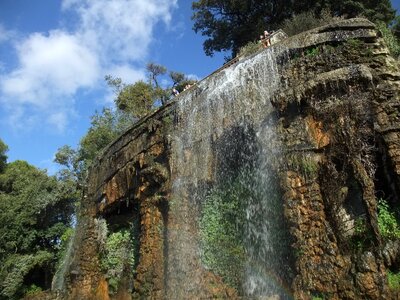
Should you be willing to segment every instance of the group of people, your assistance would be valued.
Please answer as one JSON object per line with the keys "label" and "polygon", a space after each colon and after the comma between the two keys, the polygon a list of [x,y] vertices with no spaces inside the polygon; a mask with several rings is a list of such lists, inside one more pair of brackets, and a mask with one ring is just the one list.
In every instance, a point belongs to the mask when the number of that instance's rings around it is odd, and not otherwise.
{"label": "group of people", "polygon": [[273,32],[270,33],[266,30],[265,30],[263,35],[260,35],[260,38],[259,43],[263,45],[264,48],[266,48],[270,46],[271,44],[270,38]]}
{"label": "group of people", "polygon": [[[176,88],[172,88],[172,95],[174,96],[178,96],[180,94],[178,90]],[[183,91],[185,91],[191,88],[192,86],[192,84],[188,84],[184,87]]]}

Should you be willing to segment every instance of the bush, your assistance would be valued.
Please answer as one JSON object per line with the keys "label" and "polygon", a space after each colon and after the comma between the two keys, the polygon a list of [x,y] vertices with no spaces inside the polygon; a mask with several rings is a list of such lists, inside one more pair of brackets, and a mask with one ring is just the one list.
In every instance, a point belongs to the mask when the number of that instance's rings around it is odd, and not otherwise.
{"label": "bush", "polygon": [[110,293],[113,294],[117,292],[119,284],[123,276],[125,276],[124,272],[133,273],[135,260],[134,251],[134,240],[131,233],[127,230],[122,230],[110,234],[107,238],[103,249],[101,253],[101,265],[102,269],[105,273],[109,286]]}
{"label": "bush", "polygon": [[256,53],[262,49],[263,48],[261,44],[257,42],[249,42],[249,43],[239,49],[238,56],[242,57],[246,57]]}
{"label": "bush", "polygon": [[206,198],[200,223],[202,246],[202,260],[204,264],[214,272],[223,278],[226,283],[238,289],[240,287],[245,259],[245,252],[243,242],[243,225],[245,221],[246,200],[251,194],[245,179],[243,175],[230,182],[228,181],[212,190]]}
{"label": "bush", "polygon": [[2,297],[6,299],[17,299],[19,295],[29,288],[25,286],[24,281],[26,275],[36,267],[44,266],[49,264],[53,258],[53,256],[51,253],[44,251],[38,251],[36,254],[22,255],[17,254],[9,257],[1,267],[0,272],[3,276],[1,277],[5,278],[3,282],[0,282],[0,299],[4,299]]}
{"label": "bush", "polygon": [[388,284],[390,289],[398,291],[400,290],[400,273],[394,273],[389,270],[387,273]]}
{"label": "bush", "polygon": [[384,40],[390,52],[393,57],[398,58],[400,55],[400,45],[398,40],[391,30],[387,27],[385,23],[381,22],[378,22],[377,25],[378,30],[382,33],[382,37]]}
{"label": "bush", "polygon": [[37,286],[34,284],[30,285],[27,289],[26,294],[25,292],[25,297],[33,297],[38,294],[42,292],[42,288]]}
{"label": "bush", "polygon": [[386,239],[399,239],[400,237],[400,227],[396,218],[395,213],[391,212],[388,204],[386,201],[382,199],[378,201],[378,226],[381,236]]}
{"label": "bush", "polygon": [[342,18],[334,17],[332,16],[330,10],[323,10],[320,15],[321,16],[317,16],[312,12],[306,12],[294,15],[290,18],[285,20],[280,26],[283,30],[288,36],[292,36],[311,29],[332,23],[332,22],[340,20]]}

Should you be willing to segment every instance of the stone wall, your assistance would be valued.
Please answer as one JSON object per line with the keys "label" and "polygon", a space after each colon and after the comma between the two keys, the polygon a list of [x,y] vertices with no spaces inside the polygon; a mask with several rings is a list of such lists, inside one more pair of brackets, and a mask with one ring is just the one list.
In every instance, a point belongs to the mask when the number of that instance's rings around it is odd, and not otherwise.
{"label": "stone wall", "polygon": [[[295,258],[295,275],[290,289],[296,299],[310,299],[315,296],[330,299],[387,299],[397,297],[387,286],[386,269],[398,267],[396,242],[387,243],[381,238],[377,223],[377,192],[382,190],[394,206],[399,205],[400,169],[400,126],[399,95],[400,75],[397,63],[390,55],[374,25],[364,19],[353,19],[312,30],[288,39],[207,78],[131,128],[104,151],[90,171],[87,193],[83,199],[75,244],[75,256],[68,275],[68,289],[64,297],[71,299],[109,299],[107,284],[99,266],[96,221],[100,216],[112,222],[119,214],[140,221],[139,246],[139,259],[133,284],[123,284],[114,299],[164,299],[172,295],[183,296],[170,288],[172,281],[175,288],[182,279],[175,273],[172,252],[180,253],[172,242],[185,238],[185,233],[198,234],[193,212],[197,209],[187,201],[178,207],[172,203],[172,193],[179,176],[189,176],[196,156],[201,154],[201,147],[183,150],[186,171],[179,170],[183,166],[175,157],[174,132],[185,132],[198,115],[185,115],[182,105],[193,106],[215,96],[218,87],[232,77],[232,72],[239,74],[246,84],[227,85],[232,91],[228,96],[233,98],[242,93],[253,100],[256,111],[250,111],[251,122],[257,127],[270,115],[275,115],[277,122],[275,130],[283,152],[273,165],[279,176],[283,193],[284,214],[293,238],[292,248]],[[202,267],[198,260],[190,261],[199,281],[190,289],[194,296],[201,289],[203,298],[219,297],[233,299],[239,294],[225,285],[220,277]],[[223,116],[222,125],[214,132],[203,130],[200,125],[195,141],[211,140],[216,145],[235,124],[235,119],[239,113],[232,104],[232,113]],[[204,183],[214,181],[216,165],[222,157],[213,157],[204,166]],[[269,70],[264,70],[263,60],[272,56],[277,63],[272,88]],[[180,210],[188,217],[183,221],[175,218],[174,210]],[[263,85],[263,94],[254,94],[252,88]],[[362,222],[364,231],[360,233],[356,224]]]}

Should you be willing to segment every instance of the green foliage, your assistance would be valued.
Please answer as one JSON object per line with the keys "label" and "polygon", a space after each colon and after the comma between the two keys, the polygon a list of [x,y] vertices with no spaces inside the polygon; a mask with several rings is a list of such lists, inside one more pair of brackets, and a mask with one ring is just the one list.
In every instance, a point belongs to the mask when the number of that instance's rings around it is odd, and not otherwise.
{"label": "green foliage", "polygon": [[156,91],[153,86],[149,84],[142,81],[139,81],[133,84],[125,86],[121,91],[118,96],[116,100],[116,106],[121,110],[131,113],[133,117],[139,118],[143,117],[150,112],[153,106],[154,98]]}
{"label": "green foliage", "polygon": [[[23,161],[16,161],[6,165],[4,172],[0,174],[0,224],[3,224],[0,228],[0,295],[8,299],[18,299],[23,296],[23,292],[29,285],[34,284],[43,288],[48,288],[59,254],[61,236],[70,225],[72,214],[74,210],[75,188],[63,181],[59,181],[54,177],[47,176],[46,172],[36,168]],[[34,278],[30,276],[33,271],[42,274]]]}
{"label": "green foliage", "polygon": [[181,82],[185,80],[186,80],[186,76],[182,73],[173,71],[170,71],[170,77],[173,83],[173,86],[175,86],[179,84]]}
{"label": "green foliage", "polygon": [[355,235],[364,235],[367,231],[367,226],[365,218],[362,217],[355,219],[354,230]]}
{"label": "green foliage", "polygon": [[[285,4],[269,0],[265,1],[244,1],[246,0],[236,1],[200,0],[192,3],[194,25],[193,28],[196,33],[201,32],[202,35],[208,37],[202,45],[207,56],[212,56],[214,52],[227,51],[232,50],[232,57],[236,56],[240,48],[244,46],[251,41],[257,40],[259,36],[264,30],[276,27],[275,25],[281,23],[284,19],[290,15],[290,11]],[[266,24],[268,28],[265,28]]]}
{"label": "green foliage", "polygon": [[377,24],[377,28],[379,29],[382,34],[382,38],[383,38],[390,52],[393,57],[398,58],[400,55],[400,45],[399,41],[390,28],[388,28],[386,24],[382,22],[378,22]]}
{"label": "green foliage", "polygon": [[53,257],[51,253],[44,251],[38,251],[37,253],[33,254],[20,255],[16,254],[8,256],[6,260],[4,261],[0,270],[0,286],[1,290],[0,292],[0,296],[4,297],[7,299],[20,299],[24,293],[24,291],[28,289],[28,287],[23,285],[29,272],[35,268],[47,268]]}
{"label": "green foliage", "polygon": [[25,294],[26,297],[31,297],[36,295],[40,293],[41,291],[42,293],[42,288],[37,286],[34,284],[33,284],[29,286],[26,291]]}
{"label": "green foliage", "polygon": [[395,18],[395,11],[392,7],[391,0],[318,0],[314,1],[302,0],[292,2],[293,13],[298,14],[302,12],[313,11],[319,16],[324,10],[328,10],[332,12],[333,15],[348,18],[363,16],[375,22],[378,21],[382,21],[388,24]]}
{"label": "green foliage", "polygon": [[396,291],[400,291],[400,272],[395,273],[389,270],[388,272],[387,270],[387,274],[388,284],[390,289]]}
{"label": "green foliage", "polygon": [[373,238],[370,230],[368,226],[367,221],[364,216],[361,216],[355,219],[354,228],[354,235],[352,236],[351,243],[352,249],[357,252],[362,251],[366,249],[371,246],[371,242]]}
{"label": "green foliage", "polygon": [[394,35],[397,39],[400,39],[400,16],[398,15],[397,15],[391,25],[391,30]]}
{"label": "green foliage", "polygon": [[392,7],[390,0],[318,0],[276,1],[272,0],[260,1],[249,1],[243,0],[231,1],[209,0],[200,0],[192,3],[194,25],[193,28],[195,32],[207,37],[203,44],[206,55],[212,56],[215,52],[232,51],[232,57],[236,56],[240,48],[244,46],[251,41],[257,40],[259,36],[264,30],[279,29],[283,24],[285,32],[291,35],[322,25],[333,20],[326,12],[330,11],[334,16],[349,18],[364,15],[374,22],[379,21],[389,24],[395,18],[395,11]]}
{"label": "green foliage", "polygon": [[384,199],[383,201],[382,199],[378,201],[378,226],[381,236],[386,239],[399,239],[400,237],[400,227],[395,215],[390,209],[388,204]]}
{"label": "green foliage", "polygon": [[157,78],[158,76],[163,75],[167,72],[167,70],[164,66],[151,62],[146,65],[146,69],[149,75],[149,79],[150,85],[152,85],[157,88],[159,85]]}
{"label": "green foliage", "polygon": [[350,47],[358,50],[361,46],[362,48],[363,42],[358,39],[348,39],[346,42]]}
{"label": "green foliage", "polygon": [[286,164],[287,163],[288,167],[299,172],[305,176],[306,177],[312,177],[316,175],[318,171],[319,167],[318,162],[313,158],[308,155],[302,155],[297,153],[293,153],[293,154],[288,155]]}
{"label": "green foliage", "polygon": [[323,9],[320,14],[316,14],[313,10],[307,11],[302,12],[298,14],[295,14],[291,17],[285,20],[280,26],[285,33],[291,36],[298,34],[305,31],[331,23],[340,19],[332,16],[330,11],[326,9]]}
{"label": "green foliage", "polygon": [[128,273],[132,274],[135,266],[135,242],[132,233],[126,230],[121,230],[109,234],[105,242],[104,248],[101,253],[101,265],[102,269],[105,273],[109,286],[111,295],[112,294],[116,293],[120,282],[124,273],[128,272]]}
{"label": "green foliage", "polygon": [[249,43],[239,49],[238,57],[239,56],[246,57],[256,53],[262,49],[263,47],[257,42],[249,42]]}
{"label": "green foliage", "polygon": [[191,80],[181,73],[172,71],[169,74],[173,84],[172,87],[168,87],[164,88],[159,84],[159,77],[164,75],[167,73],[167,69],[161,65],[153,63],[148,63],[146,67],[148,78],[148,83],[141,80],[131,84],[124,84],[120,78],[114,78],[108,74],[105,79],[110,87],[112,87],[116,95],[115,104],[120,111],[126,113],[131,116],[136,120],[143,117],[151,112],[157,106],[166,104],[170,99],[172,95],[172,88],[176,88],[180,93],[187,84],[192,84],[196,82],[195,80]]}
{"label": "green foliage", "polygon": [[231,182],[228,182],[212,190],[206,199],[204,206],[200,224],[202,244],[202,260],[205,265],[223,278],[226,283],[239,289],[245,256],[243,241],[243,225],[245,222],[245,216],[246,200],[252,193],[249,189],[244,176],[240,176]]}
{"label": "green foliage", "polygon": [[81,139],[77,150],[72,149],[70,146],[64,146],[59,148],[55,156],[55,161],[66,168],[59,172],[59,177],[71,184],[76,183],[80,186],[84,186],[88,169],[92,164],[95,158],[99,153],[103,149],[114,140],[132,124],[133,120],[132,116],[126,113],[105,108],[101,113],[96,112],[91,118],[91,126],[86,134]]}
{"label": "green foliage", "polygon": [[8,147],[0,138],[0,171],[1,173],[4,169],[6,165],[7,161],[7,157],[6,152],[8,151]]}
{"label": "green foliage", "polygon": [[317,47],[313,47],[311,48],[310,48],[305,51],[305,55],[308,56],[315,56],[319,54],[319,48]]}

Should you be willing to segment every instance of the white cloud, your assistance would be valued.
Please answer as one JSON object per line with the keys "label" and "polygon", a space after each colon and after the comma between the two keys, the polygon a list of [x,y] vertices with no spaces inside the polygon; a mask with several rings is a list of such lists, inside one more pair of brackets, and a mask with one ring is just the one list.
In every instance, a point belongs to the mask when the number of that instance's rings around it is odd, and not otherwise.
{"label": "white cloud", "polygon": [[6,42],[8,41],[15,36],[15,32],[13,31],[7,30],[1,23],[0,26],[0,43]]}
{"label": "white cloud", "polygon": [[109,74],[115,77],[121,78],[123,82],[128,83],[128,84],[136,82],[136,81],[145,79],[145,70],[143,69],[135,69],[131,67],[128,65],[114,65],[116,66],[112,66],[107,70],[107,74]]}
{"label": "white cloud", "polygon": [[80,41],[74,36],[61,31],[53,31],[47,36],[36,33],[28,37],[17,49],[19,63],[19,67],[2,78],[1,87],[4,96],[8,99],[13,99],[13,104],[18,103],[29,103],[37,106],[43,109],[56,99],[72,96],[79,88],[93,86],[98,79],[100,67],[98,63],[96,54],[86,47],[81,45]]}
{"label": "white cloud", "polygon": [[[109,55],[113,55],[113,59],[117,61],[130,61],[141,60],[145,58],[150,43],[153,39],[153,29],[157,22],[162,21],[167,25],[171,19],[171,10],[177,5],[177,0],[99,0],[95,1],[89,0],[84,0],[78,1],[72,0],[68,0],[63,3],[64,9],[73,9],[79,14],[80,22],[78,31],[81,38],[97,48],[98,51],[104,60],[110,60]],[[154,38],[158,38],[156,33]]]}
{"label": "white cloud", "polygon": [[[32,33],[27,37],[15,43],[15,49],[18,59],[17,67],[8,73],[0,74],[0,102],[9,109],[10,114],[9,121],[22,124],[29,119],[32,125],[35,120],[39,119],[42,123],[46,123],[61,131],[67,126],[76,100],[76,94],[80,89],[93,90],[104,87],[104,75],[108,74],[119,77],[129,83],[144,78],[144,69],[131,67],[135,64],[142,64],[145,59],[152,40],[158,36],[152,31],[158,22],[164,22],[167,26],[171,19],[171,13],[177,4],[177,0],[65,0],[61,3],[63,9],[76,14],[78,18],[75,29],[69,32],[65,30],[54,30],[47,33]],[[10,33],[0,26],[0,41],[8,41],[11,37]],[[27,115],[28,110],[32,115]]]}
{"label": "white cloud", "polygon": [[68,117],[66,113],[63,111],[58,111],[60,112],[56,112],[49,115],[48,121],[50,125],[54,126],[57,131],[61,132],[65,129],[67,125],[67,121]]}

